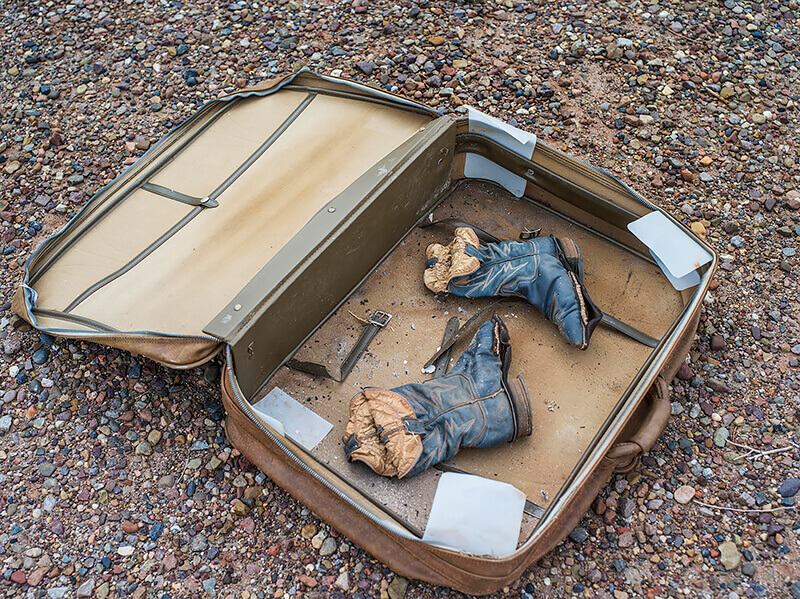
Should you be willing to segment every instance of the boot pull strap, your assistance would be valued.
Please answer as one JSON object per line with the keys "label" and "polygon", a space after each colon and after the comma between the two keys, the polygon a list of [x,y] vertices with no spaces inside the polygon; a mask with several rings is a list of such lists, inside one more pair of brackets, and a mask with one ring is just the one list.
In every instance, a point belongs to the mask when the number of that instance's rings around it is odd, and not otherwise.
{"label": "boot pull strap", "polygon": [[583,278],[584,274],[582,261],[580,252],[574,240],[570,238],[559,238],[552,234],[550,238],[554,241],[560,260],[564,266],[575,274],[579,282],[583,284]]}
{"label": "boot pull strap", "polygon": [[449,351],[452,346],[461,338],[470,331],[471,328],[478,322],[483,322],[483,318],[487,312],[493,311],[497,306],[505,301],[509,301],[507,298],[493,302],[481,309],[470,318],[451,336],[447,342],[444,342],[437,352],[425,363],[422,370],[427,370],[436,363],[439,358]]}
{"label": "boot pull strap", "polygon": [[660,340],[653,337],[643,332],[613,316],[603,311],[602,316],[601,323],[650,348],[654,348],[658,346]]}
{"label": "boot pull strap", "polygon": [[[451,343],[436,360],[433,366],[435,366],[432,378],[437,378],[446,374],[449,365],[450,353],[452,347]],[[442,340],[441,345],[443,347],[448,344],[453,336],[457,334],[459,327],[459,320],[457,316],[453,316],[448,320]]]}

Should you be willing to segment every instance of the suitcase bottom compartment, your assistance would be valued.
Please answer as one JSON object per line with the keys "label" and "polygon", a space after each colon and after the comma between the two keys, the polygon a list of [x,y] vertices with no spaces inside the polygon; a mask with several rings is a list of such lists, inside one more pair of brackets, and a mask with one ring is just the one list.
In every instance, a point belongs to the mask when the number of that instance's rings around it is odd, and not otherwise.
{"label": "suitcase bottom compartment", "polygon": [[[363,318],[376,309],[393,314],[390,324],[381,330],[343,384],[283,367],[263,386],[252,405],[276,386],[332,424],[333,428],[311,454],[357,488],[415,527],[424,531],[440,472],[432,469],[410,479],[398,480],[378,476],[362,464],[347,463],[341,440],[348,420],[350,399],[363,387],[391,388],[431,378],[421,368],[439,347],[448,318],[458,316],[461,324],[493,300],[473,300],[451,296],[437,297],[422,285],[426,245],[436,242],[446,244],[452,237],[452,228],[438,226],[414,230],[293,357],[324,365],[334,374],[359,337],[363,326],[354,316]],[[545,508],[556,495],[627,388],[653,350],[602,325],[597,328],[586,352],[571,346],[561,337],[556,327],[531,306],[522,301],[500,303],[496,308],[509,330],[513,355],[509,379],[521,374],[529,390],[533,419],[533,435],[490,450],[462,450],[450,464],[469,473],[510,483],[525,493],[529,501]],[[457,187],[434,211],[435,219],[458,218],[506,239],[516,239],[522,227],[542,228],[542,234],[574,238],[583,253],[586,287],[596,305],[653,337],[662,338],[685,306],[681,294],[673,289],[656,265],[524,199],[518,199],[492,184],[470,181]],[[525,515],[519,543],[524,542],[536,526],[537,519]],[[451,367],[473,336],[469,333],[452,348]]]}

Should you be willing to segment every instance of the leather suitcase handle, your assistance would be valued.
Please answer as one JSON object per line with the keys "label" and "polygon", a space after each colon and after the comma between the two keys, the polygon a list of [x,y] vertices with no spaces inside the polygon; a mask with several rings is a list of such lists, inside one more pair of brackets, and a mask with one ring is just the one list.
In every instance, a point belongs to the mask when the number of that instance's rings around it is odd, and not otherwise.
{"label": "leather suitcase handle", "polygon": [[652,403],[639,428],[627,441],[617,443],[609,450],[607,457],[619,463],[614,471],[621,472],[627,472],[636,466],[642,454],[650,449],[657,440],[668,421],[671,413],[671,406],[667,382],[660,375],[649,392],[652,396]]}

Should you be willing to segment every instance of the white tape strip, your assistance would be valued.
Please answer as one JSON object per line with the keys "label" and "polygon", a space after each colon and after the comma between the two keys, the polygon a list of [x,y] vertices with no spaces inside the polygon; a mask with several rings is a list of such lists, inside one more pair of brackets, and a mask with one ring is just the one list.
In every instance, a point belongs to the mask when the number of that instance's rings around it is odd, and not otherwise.
{"label": "white tape strip", "polygon": [[664,272],[669,273],[671,282],[682,285],[690,282],[693,278],[685,278],[702,266],[712,260],[712,255],[684,231],[659,211],[654,211],[628,224],[628,229],[643,243],[648,247]]}
{"label": "white tape strip", "polygon": [[312,449],[332,430],[332,424],[295,400],[281,389],[276,387],[252,407],[280,433],[287,436],[308,450]]}
{"label": "white tape strip", "polygon": [[508,556],[515,552],[519,537],[525,500],[525,495],[513,486],[505,483],[472,475],[445,472],[440,478],[423,538],[426,542],[462,550],[477,555],[488,555],[498,557]]}
{"label": "white tape strip", "polygon": [[[529,159],[533,156],[536,144],[536,135],[521,130],[506,123],[501,120],[481,112],[468,106],[469,131],[483,135],[515,153]],[[465,158],[465,177],[489,180],[499,184],[517,197],[522,197],[527,183],[525,179],[513,173],[480,155],[468,153]]]}
{"label": "white tape strip", "polygon": [[468,178],[483,179],[495,182],[505,188],[516,197],[522,197],[524,193],[526,185],[526,180],[502,167],[482,156],[468,152],[465,157],[464,175]]}
{"label": "white tape strip", "polygon": [[470,132],[482,134],[512,151],[528,159],[532,157],[537,139],[535,134],[529,133],[508,124],[497,118],[486,114],[468,106],[469,128]]}
{"label": "white tape strip", "polygon": [[700,276],[699,274],[695,269],[683,277],[678,278],[674,277],[659,258],[651,250],[650,252],[656,262],[672,285],[676,290],[681,291],[697,285],[700,283]]}

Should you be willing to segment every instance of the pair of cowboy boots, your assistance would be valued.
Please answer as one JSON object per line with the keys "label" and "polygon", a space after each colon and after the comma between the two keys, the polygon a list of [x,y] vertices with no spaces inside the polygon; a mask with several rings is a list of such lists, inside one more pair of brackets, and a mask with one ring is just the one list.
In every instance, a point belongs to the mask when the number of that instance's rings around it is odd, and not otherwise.
{"label": "pair of cowboy boots", "polygon": [[[483,324],[452,370],[444,376],[421,383],[408,384],[390,390],[366,388],[352,400],[349,420],[343,441],[348,460],[364,462],[378,474],[402,478],[414,475],[438,463],[452,459],[461,447],[488,448],[532,434],[530,401],[522,377],[508,381],[511,353],[508,331],[500,318],[495,314],[491,320]],[[456,228],[454,240],[447,246],[433,244],[428,247],[424,283],[433,292],[448,292],[464,297],[520,297],[537,307],[544,316],[557,325],[562,335],[573,345],[586,350],[593,331],[602,318],[602,313],[590,299],[584,287],[581,254],[573,240],[552,237],[482,244],[472,227]]]}

